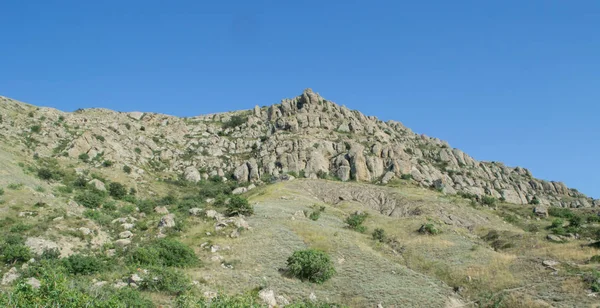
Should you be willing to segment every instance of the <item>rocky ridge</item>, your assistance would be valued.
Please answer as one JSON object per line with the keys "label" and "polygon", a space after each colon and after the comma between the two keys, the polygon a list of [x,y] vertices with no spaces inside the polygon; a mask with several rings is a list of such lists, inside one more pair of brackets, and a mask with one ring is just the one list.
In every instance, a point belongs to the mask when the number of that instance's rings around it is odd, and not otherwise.
{"label": "rocky ridge", "polygon": [[480,162],[439,139],[417,134],[396,121],[385,122],[325,99],[308,88],[299,96],[268,107],[257,107],[248,110],[183,118],[153,113],[133,112],[125,113],[102,109],[89,109],[66,113],[55,109],[32,106],[0,96],[0,142],[42,157],[55,157],[60,160],[82,160],[97,167],[118,168],[129,167],[133,170],[128,176],[142,184],[146,175],[176,177],[190,181],[198,181],[216,176],[243,182],[269,181],[273,177],[290,174],[308,178],[334,178],[344,181],[377,182],[385,184],[396,178],[410,179],[424,187],[431,187],[449,194],[466,193],[480,197],[490,196],[517,204],[528,204],[535,198],[542,204],[563,207],[600,207],[600,200],[594,200],[558,182],[535,179],[528,170],[520,167],[512,168],[497,162]]}

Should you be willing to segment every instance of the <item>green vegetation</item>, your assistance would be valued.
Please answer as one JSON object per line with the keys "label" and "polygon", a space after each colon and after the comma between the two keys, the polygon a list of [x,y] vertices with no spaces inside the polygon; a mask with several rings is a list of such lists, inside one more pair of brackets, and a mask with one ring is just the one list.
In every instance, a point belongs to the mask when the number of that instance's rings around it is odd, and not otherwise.
{"label": "green vegetation", "polygon": [[402,174],[401,177],[402,180],[412,180],[412,175],[410,174]]}
{"label": "green vegetation", "polygon": [[143,280],[138,284],[141,290],[165,292],[176,295],[188,290],[191,286],[191,281],[181,272],[172,268],[162,267],[149,267],[147,275],[142,275]]}
{"label": "green vegetation", "polygon": [[422,234],[426,234],[435,235],[439,234],[442,232],[432,223],[426,223],[419,228],[418,232]]}
{"label": "green vegetation", "polygon": [[110,167],[114,164],[113,162],[109,160],[105,160],[104,162],[103,160],[102,166],[105,167]]}
{"label": "green vegetation", "polygon": [[319,284],[323,283],[332,277],[336,272],[333,263],[330,258],[325,252],[319,250],[310,249],[306,250],[296,251],[287,259],[287,270],[290,275],[297,278]]}
{"label": "green vegetation", "polygon": [[362,225],[368,216],[368,215],[369,214],[356,212],[347,217],[345,221],[349,228],[351,229],[362,233],[366,231],[366,227]]}
{"label": "green vegetation", "polygon": [[84,207],[92,209],[100,207],[104,201],[106,197],[104,193],[96,190],[91,190],[93,191],[86,191],[82,192],[77,195],[76,194],[75,201],[77,202]]}
{"label": "green vegetation", "polygon": [[192,249],[184,244],[175,240],[167,239],[161,239],[138,248],[137,248],[130,252],[127,258],[129,264],[144,266],[157,266],[180,267],[182,268],[192,266],[198,263],[198,259]]}
{"label": "green vegetation", "polygon": [[41,131],[41,126],[39,125],[34,125],[30,127],[30,131],[33,133],[40,133]]}
{"label": "green vegetation", "polygon": [[490,206],[494,206],[496,204],[497,200],[496,198],[489,196],[483,196],[481,199],[481,203],[484,205]]}
{"label": "green vegetation", "polygon": [[234,128],[239,126],[247,122],[247,118],[237,115],[233,115],[228,122],[223,123],[222,128],[225,129],[230,128]]}
{"label": "green vegetation", "polygon": [[4,189],[2,188],[0,188],[0,196],[4,195],[5,193]]}
{"label": "green vegetation", "polygon": [[124,165],[122,169],[126,174],[130,174],[132,171],[131,167],[130,167],[126,165],[125,166]]}
{"label": "green vegetation", "polygon": [[74,254],[62,260],[63,264],[66,269],[68,273],[76,275],[87,275],[95,273],[105,271],[106,265],[100,259],[94,256],[87,256],[79,254]]}
{"label": "green vegetation", "polygon": [[86,162],[88,162],[90,158],[88,154],[86,153],[81,153],[78,157],[81,161]]}
{"label": "green vegetation", "polygon": [[120,183],[116,182],[111,182],[108,186],[108,191],[110,196],[116,199],[120,200],[124,198],[127,194],[127,187]]}
{"label": "green vegetation", "polygon": [[308,216],[310,220],[317,221],[320,217],[322,212],[323,213],[325,211],[325,207],[324,206],[320,206],[319,208],[311,212]]}
{"label": "green vegetation", "polygon": [[240,196],[234,195],[236,196],[232,196],[229,202],[226,206],[226,215],[231,216],[243,215],[248,216],[252,215],[254,213],[254,209],[249,203],[247,199]]}
{"label": "green vegetation", "polygon": [[385,234],[385,230],[384,230],[380,228],[376,228],[372,234],[373,239],[379,242],[385,242],[387,238]]}

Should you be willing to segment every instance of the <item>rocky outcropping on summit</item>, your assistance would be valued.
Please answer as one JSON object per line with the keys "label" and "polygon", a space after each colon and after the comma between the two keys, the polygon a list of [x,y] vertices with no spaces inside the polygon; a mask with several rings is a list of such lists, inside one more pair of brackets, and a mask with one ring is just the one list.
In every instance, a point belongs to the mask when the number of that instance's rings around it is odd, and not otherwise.
{"label": "rocky outcropping on summit", "polygon": [[182,118],[159,114],[138,112],[124,113],[101,109],[89,109],[68,113],[49,108],[38,108],[0,96],[0,142],[23,147],[41,156],[51,156],[66,160],[79,159],[98,166],[105,161],[114,162],[109,168],[122,168],[126,165],[132,168],[131,177],[139,180],[146,174],[175,175],[188,181],[199,181],[213,177],[231,178],[241,182],[255,182],[274,176],[291,173],[308,178],[334,177],[342,181],[387,182],[399,177],[410,178],[420,185],[435,188],[449,194],[460,192],[481,196],[488,195],[518,204],[527,204],[535,197],[544,205],[567,207],[585,207],[600,206],[600,201],[591,199],[559,182],[551,182],[533,178],[528,170],[520,167],[512,168],[496,162],[480,162],[441,140],[414,133],[399,122],[393,121],[386,122],[334,103],[307,89],[299,96],[268,107],[256,107],[249,110]]}

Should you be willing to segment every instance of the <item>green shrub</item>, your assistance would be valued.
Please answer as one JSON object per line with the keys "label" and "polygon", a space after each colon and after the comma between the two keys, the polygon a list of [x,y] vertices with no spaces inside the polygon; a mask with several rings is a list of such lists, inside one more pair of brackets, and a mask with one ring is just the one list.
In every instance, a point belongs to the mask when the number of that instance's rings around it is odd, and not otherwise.
{"label": "green shrub", "polygon": [[600,255],[596,255],[594,256],[590,259],[590,263],[600,263]]}
{"label": "green shrub", "polygon": [[562,227],[564,225],[564,221],[561,219],[559,218],[557,218],[553,220],[551,225],[550,228],[552,229]]}
{"label": "green shrub", "polygon": [[529,204],[534,205],[538,205],[540,204],[540,200],[536,197],[538,196],[534,196],[529,202]]}
{"label": "green shrub", "polygon": [[385,232],[384,230],[380,228],[376,228],[372,234],[373,239],[380,242],[384,242],[386,241],[386,237]]}
{"label": "green shrub", "polygon": [[189,295],[179,296],[177,299],[177,307],[187,307],[210,308],[227,308],[231,307],[240,308],[261,308],[265,307],[261,300],[258,297],[257,292],[252,292],[250,293],[232,296],[220,293],[214,299],[208,299],[201,297],[200,298]]}
{"label": "green shrub", "polygon": [[364,213],[356,212],[347,217],[345,221],[348,225],[349,228],[362,233],[366,231],[366,227],[362,226],[362,225],[368,216],[368,214]]}
{"label": "green shrub", "polygon": [[87,191],[80,193],[75,197],[75,201],[79,203],[81,205],[88,208],[92,209],[97,208],[101,206],[105,199],[105,197],[103,193],[96,191]]}
{"label": "green shrub", "polygon": [[147,275],[142,275],[143,280],[139,284],[140,290],[159,291],[174,294],[182,293],[190,288],[191,282],[182,272],[170,268],[162,267],[149,267]]}
{"label": "green shrub", "polygon": [[95,134],[94,137],[98,140],[102,142],[106,141],[105,140],[105,137],[104,136]]}
{"label": "green shrub", "polygon": [[410,174],[402,174],[401,177],[402,180],[412,180],[412,175]]}
{"label": "green shrub", "polygon": [[310,213],[309,218],[310,219],[314,221],[316,221],[320,218],[321,212],[319,211],[314,211]]}
{"label": "green shrub", "polygon": [[581,216],[575,215],[569,219],[569,227],[577,228],[581,226],[583,222],[583,218]]}
{"label": "green shrub", "polygon": [[132,171],[131,167],[130,167],[126,165],[124,165],[122,170],[127,174],[130,174]]}
{"label": "green shrub", "polygon": [[575,214],[572,210],[571,210],[567,208],[551,207],[548,210],[548,214],[551,216],[561,218],[565,218],[569,219],[576,215]]}
{"label": "green shrub", "polygon": [[482,204],[489,206],[492,206],[496,204],[497,200],[496,198],[489,196],[483,196],[481,200]]}
{"label": "green shrub", "polygon": [[134,150],[135,153],[140,154],[141,154],[141,149],[138,147],[137,146]]}
{"label": "green shrub", "polygon": [[228,122],[224,123],[223,123],[222,127],[225,129],[230,128],[234,128],[243,124],[247,122],[247,119],[242,117],[238,115],[233,115]]}
{"label": "green shrub", "polygon": [[127,195],[127,188],[123,184],[116,182],[111,182],[108,186],[109,195],[116,199],[121,199],[125,196]]}
{"label": "green shrub", "polygon": [[79,254],[74,254],[62,260],[64,266],[69,273],[76,275],[87,275],[103,271],[106,266],[101,260],[96,257],[92,256],[87,256]]}
{"label": "green shrub", "polygon": [[0,188],[0,196],[4,195],[5,193],[4,189],[2,188]]}
{"label": "green shrub", "polygon": [[28,247],[20,243],[4,243],[0,248],[0,258],[3,263],[13,264],[19,262],[26,262],[30,260],[33,256],[33,255]]}
{"label": "green shrub", "polygon": [[39,125],[34,125],[30,127],[31,132],[36,133],[40,133],[41,131],[41,126]]}
{"label": "green shrub", "polygon": [[227,205],[226,211],[226,215],[231,216],[243,215],[248,216],[253,215],[254,211],[253,207],[250,205],[247,199],[237,195],[232,197]]}
{"label": "green shrub", "polygon": [[336,272],[333,263],[328,255],[322,251],[311,249],[306,250],[296,251],[287,259],[287,269],[289,274],[304,281],[307,280],[314,283],[323,283],[332,277]]}
{"label": "green shrub", "polygon": [[432,223],[428,223],[423,225],[422,225],[418,231],[419,233],[426,234],[436,235],[442,232]]}
{"label": "green shrub", "polygon": [[109,160],[105,160],[104,162],[103,160],[102,166],[105,167],[110,167],[114,164],[113,162]]}
{"label": "green shrub", "polygon": [[78,157],[80,160],[84,162],[88,162],[90,158],[88,154],[87,153],[83,153],[78,156]]}
{"label": "green shrub", "polygon": [[161,239],[133,250],[128,257],[128,263],[137,265],[148,266],[155,266],[186,267],[194,265],[198,263],[198,259],[193,250],[184,244],[175,240],[167,239]]}

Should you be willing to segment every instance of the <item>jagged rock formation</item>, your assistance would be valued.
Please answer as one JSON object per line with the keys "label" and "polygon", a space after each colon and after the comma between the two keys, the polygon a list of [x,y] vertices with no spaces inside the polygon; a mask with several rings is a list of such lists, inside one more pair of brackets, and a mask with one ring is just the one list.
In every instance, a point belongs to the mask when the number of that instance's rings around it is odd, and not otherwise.
{"label": "jagged rock formation", "polygon": [[488,195],[518,204],[528,204],[535,196],[542,204],[565,207],[585,207],[600,206],[600,201],[591,199],[559,182],[551,182],[533,178],[528,170],[520,167],[512,168],[496,162],[480,162],[439,139],[416,134],[395,120],[386,122],[336,104],[307,89],[299,96],[268,107],[256,107],[250,110],[183,118],[143,112],[121,113],[103,109],[89,109],[67,114],[51,108],[38,108],[0,96],[0,142],[10,146],[21,146],[40,156],[53,156],[63,160],[82,159],[99,167],[105,161],[113,162],[112,168],[121,168],[126,165],[132,168],[131,177],[141,179],[147,174],[175,174],[188,181],[198,181],[216,176],[229,177],[242,182],[251,182],[292,172],[305,178],[334,177],[343,181],[388,182],[395,178],[410,176],[417,183],[426,187],[433,187],[449,194],[463,192],[481,196]]}

